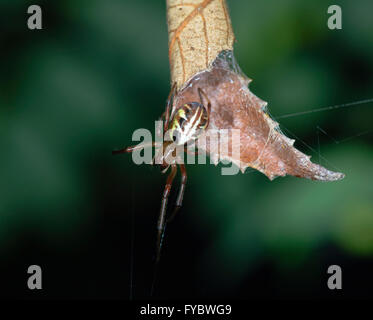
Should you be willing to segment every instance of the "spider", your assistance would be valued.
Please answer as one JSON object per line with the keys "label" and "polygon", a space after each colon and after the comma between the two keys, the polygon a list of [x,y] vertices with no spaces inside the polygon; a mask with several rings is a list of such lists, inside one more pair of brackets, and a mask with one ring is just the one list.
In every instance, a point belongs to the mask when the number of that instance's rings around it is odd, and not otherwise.
{"label": "spider", "polygon": [[[119,150],[114,150],[112,154],[130,153],[136,150],[140,150],[146,147],[163,147],[163,151],[159,165],[162,173],[166,173],[169,168],[171,170],[167,178],[162,197],[160,212],[157,224],[157,249],[156,262],[159,261],[162,242],[166,224],[172,220],[179,209],[181,208],[187,180],[187,174],[185,165],[174,157],[170,157],[175,155],[175,149],[171,152],[169,147],[173,142],[177,146],[184,146],[184,150],[188,152],[186,146],[190,141],[196,141],[203,132],[209,125],[211,107],[211,103],[207,96],[201,88],[197,88],[200,102],[190,102],[176,108],[172,115],[173,98],[177,93],[176,82],[172,87],[168,97],[165,112],[161,115],[161,120],[164,120],[163,128],[165,133],[170,139],[164,140],[162,144],[154,142],[132,146]],[[181,183],[173,213],[166,219],[167,204],[173,182],[177,172],[178,164],[181,172]],[[207,108],[204,104],[203,97],[207,103]]]}

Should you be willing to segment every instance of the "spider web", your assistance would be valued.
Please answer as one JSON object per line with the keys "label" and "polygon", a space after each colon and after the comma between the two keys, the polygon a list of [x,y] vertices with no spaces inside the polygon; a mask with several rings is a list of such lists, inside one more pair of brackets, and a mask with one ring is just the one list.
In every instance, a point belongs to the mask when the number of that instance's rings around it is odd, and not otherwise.
{"label": "spider web", "polygon": [[[373,133],[373,129],[369,129],[360,131],[356,133],[339,138],[336,138],[327,132],[326,128],[322,128],[318,125],[316,125],[317,142],[317,146],[313,147],[302,139],[281,123],[280,126],[290,137],[295,139],[300,143],[307,149],[318,156],[318,164],[322,160],[328,164],[336,170],[341,170],[321,154],[320,141],[320,133],[329,138],[333,143],[338,145],[343,143],[350,142],[355,139],[372,134]],[[359,100],[351,102],[323,107],[311,109],[304,111],[284,114],[277,116],[270,116],[276,121],[280,119],[298,117],[321,112],[333,111],[333,110],[349,108],[360,106],[370,107],[373,106],[373,98],[369,98],[367,99]],[[257,172],[256,169],[248,168],[245,174]]]}

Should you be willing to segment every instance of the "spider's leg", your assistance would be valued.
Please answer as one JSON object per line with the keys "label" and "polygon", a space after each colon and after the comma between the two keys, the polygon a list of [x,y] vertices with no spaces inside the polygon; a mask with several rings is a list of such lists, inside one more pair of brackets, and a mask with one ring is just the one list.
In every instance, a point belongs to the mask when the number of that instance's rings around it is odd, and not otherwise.
{"label": "spider's leg", "polygon": [[204,106],[202,96],[203,95],[207,101],[207,111],[208,117],[206,127],[207,128],[209,124],[210,115],[211,111],[211,103],[209,99],[205,93],[201,88],[198,88],[198,92],[202,106],[203,104]]}
{"label": "spider's leg", "polygon": [[137,150],[149,147],[154,147],[158,145],[156,142],[151,142],[147,143],[144,143],[133,146],[129,146],[129,147],[118,150],[113,150],[112,153],[113,155],[117,154],[126,153],[130,153],[136,150]]}
{"label": "spider's leg", "polygon": [[172,184],[176,174],[177,170],[177,165],[173,164],[171,167],[171,171],[167,178],[165,188],[163,193],[160,211],[160,213],[157,225],[157,253],[156,262],[158,262],[160,257],[160,253],[161,249],[165,226],[165,219],[168,199],[171,191]]}
{"label": "spider's leg", "polygon": [[180,164],[181,178],[181,183],[179,191],[177,198],[175,207],[173,212],[170,216],[167,221],[167,223],[173,220],[173,219],[180,208],[181,208],[187,180],[187,174],[186,169],[184,164]]}
{"label": "spider's leg", "polygon": [[176,93],[176,82],[175,82],[172,87],[167,100],[167,104],[166,109],[164,114],[165,116],[164,131],[167,131],[169,124],[170,118],[170,114],[173,102],[173,97]]}

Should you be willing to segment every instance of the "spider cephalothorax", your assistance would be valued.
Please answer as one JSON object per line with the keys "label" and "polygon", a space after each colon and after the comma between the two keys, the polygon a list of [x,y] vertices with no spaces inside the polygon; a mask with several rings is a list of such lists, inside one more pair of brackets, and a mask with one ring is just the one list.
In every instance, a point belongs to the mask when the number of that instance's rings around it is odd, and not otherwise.
{"label": "spider cephalothorax", "polygon": [[[157,162],[164,174],[171,166],[171,170],[167,178],[166,185],[163,193],[159,218],[157,226],[157,261],[159,260],[163,234],[166,221],[170,221],[181,206],[185,189],[187,177],[186,170],[184,163],[175,157],[176,149],[169,147],[173,144],[177,146],[185,146],[191,141],[196,141],[199,137],[208,127],[211,107],[211,103],[205,93],[198,87],[198,91],[200,102],[191,102],[175,108],[172,116],[171,111],[173,104],[173,98],[176,94],[176,85],[174,85],[171,90],[167,103],[166,109],[161,118],[164,122],[165,139],[161,145],[155,142],[148,144],[142,144],[125,148],[117,151],[113,151],[113,154],[124,153],[128,153],[151,146],[156,147],[162,147],[162,152],[160,158]],[[179,165],[181,173],[181,184],[177,198],[175,208],[171,216],[166,220],[167,201],[171,190],[172,184],[177,172],[177,165]]]}

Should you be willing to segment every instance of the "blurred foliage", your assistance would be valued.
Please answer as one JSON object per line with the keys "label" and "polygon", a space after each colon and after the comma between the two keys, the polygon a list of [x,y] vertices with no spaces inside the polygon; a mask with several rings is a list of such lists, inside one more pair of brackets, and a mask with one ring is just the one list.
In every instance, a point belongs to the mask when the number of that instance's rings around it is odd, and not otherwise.
{"label": "blurred foliage", "polygon": [[[0,215],[0,252],[15,252],[25,232],[40,237],[55,250],[69,250],[86,238],[91,239],[105,215],[126,216],[122,223],[123,232],[128,233],[130,207],[142,222],[150,225],[149,229],[135,229],[141,235],[142,247],[153,246],[154,234],[146,235],[147,230],[154,230],[164,177],[158,176],[157,170],[135,166],[129,157],[111,158],[111,149],[130,144],[132,132],[139,127],[154,129],[154,121],[162,114],[169,88],[169,74],[165,1],[127,0],[37,1],[43,8],[43,31],[30,31],[26,27],[28,1],[1,1],[0,44]],[[313,279],[325,272],[323,258],[329,247],[342,254],[339,259],[362,257],[371,261],[373,255],[372,134],[353,137],[372,128],[373,107],[371,103],[363,105],[281,119],[281,128],[288,135],[297,139],[296,146],[326,167],[344,172],[347,176],[343,181],[331,183],[312,182],[291,177],[279,178],[271,183],[265,176],[251,170],[236,176],[220,176],[220,166],[188,166],[189,178],[182,215],[171,229],[177,230],[165,239],[173,243],[164,254],[166,263],[181,257],[193,261],[194,270],[193,281],[205,281],[212,290],[232,293],[249,274],[266,262],[281,273],[312,263],[314,267],[306,279]],[[343,30],[331,31],[326,27],[328,3],[322,0],[310,1],[287,0],[245,1],[230,0],[229,5],[236,38],[235,54],[244,72],[254,80],[250,86],[254,93],[269,103],[268,107],[274,117],[373,97],[373,4],[372,0],[338,1],[343,9]],[[120,256],[124,249],[119,246],[113,255]],[[105,229],[103,239],[113,231]],[[138,267],[138,274],[149,272]],[[142,255],[140,247],[136,247],[136,254]]]}

